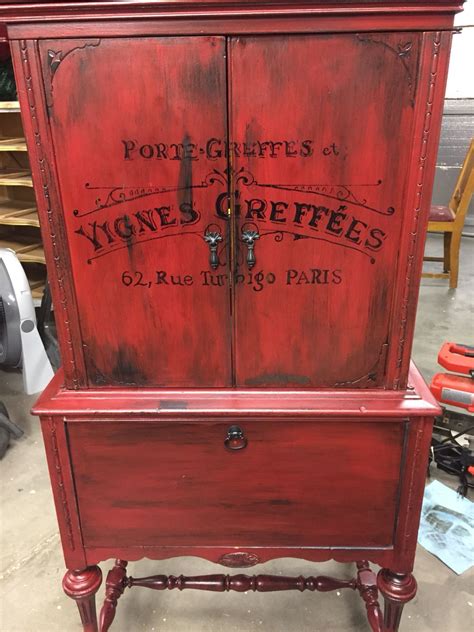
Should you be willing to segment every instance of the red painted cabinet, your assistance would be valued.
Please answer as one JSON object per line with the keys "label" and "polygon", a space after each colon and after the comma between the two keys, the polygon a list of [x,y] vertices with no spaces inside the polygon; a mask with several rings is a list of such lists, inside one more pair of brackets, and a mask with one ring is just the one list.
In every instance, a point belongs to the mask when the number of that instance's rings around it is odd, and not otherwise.
{"label": "red painted cabinet", "polygon": [[[270,36],[161,36],[39,40],[37,50],[58,184],[58,200],[54,212],[68,243],[71,285],[78,316],[71,340],[84,365],[83,386],[268,387],[390,387],[396,379],[405,384],[409,361],[399,358],[399,347],[410,348],[410,339],[401,336],[396,300],[403,287],[406,261],[399,253],[412,234],[413,198],[417,183],[408,184],[418,108],[425,109],[425,88],[430,75],[424,59],[437,51],[439,35],[414,32],[357,32],[332,34],[274,34]],[[66,379],[71,386],[71,369],[66,365]],[[416,297],[405,297],[411,309]]]}
{"label": "red painted cabinet", "polygon": [[[462,6],[455,0],[322,1],[222,0],[36,3],[0,3],[0,14],[7,24],[31,162],[64,366],[34,408],[40,417],[67,569],[63,590],[78,603],[84,632],[107,632],[125,587],[248,591],[353,589],[362,596],[372,632],[397,632],[403,605],[416,595],[416,582],[412,574],[432,423],[438,408],[410,359],[415,313],[454,16]],[[156,576],[137,579],[127,575],[128,560],[182,556],[196,555],[228,568],[245,568],[280,557],[357,562],[354,579],[259,575]],[[102,582],[98,562],[115,557],[99,619],[94,598]],[[370,570],[369,560],[382,567],[377,576]],[[383,615],[377,591],[386,601]]]}

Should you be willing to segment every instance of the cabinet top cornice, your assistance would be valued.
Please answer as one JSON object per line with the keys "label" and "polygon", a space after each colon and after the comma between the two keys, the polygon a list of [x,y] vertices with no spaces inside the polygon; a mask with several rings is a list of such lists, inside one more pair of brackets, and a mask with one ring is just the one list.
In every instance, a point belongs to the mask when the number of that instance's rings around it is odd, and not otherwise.
{"label": "cabinet top cornice", "polygon": [[207,15],[215,17],[235,14],[240,16],[265,15],[271,16],[286,15],[300,15],[345,16],[366,15],[452,13],[461,11],[465,0],[379,0],[369,2],[365,0],[341,0],[330,2],[322,0],[157,0],[113,0],[103,1],[81,0],[71,0],[67,2],[15,0],[4,2],[0,1],[0,22],[9,23],[32,21],[150,18],[164,16],[189,17]]}

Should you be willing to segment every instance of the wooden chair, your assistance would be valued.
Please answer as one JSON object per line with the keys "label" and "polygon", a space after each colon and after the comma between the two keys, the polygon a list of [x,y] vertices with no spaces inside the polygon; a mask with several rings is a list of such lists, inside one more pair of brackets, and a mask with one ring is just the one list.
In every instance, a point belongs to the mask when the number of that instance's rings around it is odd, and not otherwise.
{"label": "wooden chair", "polygon": [[460,244],[461,240],[461,235],[469,205],[474,191],[474,139],[472,139],[466,157],[464,161],[452,196],[447,206],[431,206],[428,227],[429,232],[440,232],[444,234],[444,257],[424,257],[424,261],[432,261],[443,262],[443,273],[423,273],[422,277],[433,278],[449,278],[451,289],[457,288],[458,281]]}

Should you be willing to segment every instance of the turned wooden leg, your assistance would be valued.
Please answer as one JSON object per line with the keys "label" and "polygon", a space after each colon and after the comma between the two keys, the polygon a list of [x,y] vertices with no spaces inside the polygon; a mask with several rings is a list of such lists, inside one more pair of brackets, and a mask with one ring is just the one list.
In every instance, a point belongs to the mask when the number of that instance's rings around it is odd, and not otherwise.
{"label": "turned wooden leg", "polygon": [[102,574],[99,566],[93,566],[80,570],[68,570],[65,575],[62,583],[64,592],[68,596],[76,601],[83,626],[83,632],[98,632],[95,599],[95,595],[101,585],[102,579]]}
{"label": "turned wooden leg", "polygon": [[383,632],[383,619],[378,599],[377,578],[376,574],[372,571],[367,561],[360,561],[356,563],[358,572],[357,575],[357,582],[356,586],[361,596],[365,603],[368,621],[371,628],[372,632]]}
{"label": "turned wooden leg", "polygon": [[417,589],[417,584],[415,579],[411,573],[405,574],[396,573],[392,572],[388,569],[381,569],[378,575],[377,580],[378,588],[383,596],[385,605],[384,612],[384,632],[398,632],[402,613],[404,605],[415,597]]}
{"label": "turned wooden leg", "polygon": [[108,573],[106,581],[106,595],[100,615],[100,632],[107,632],[115,617],[116,609],[118,600],[123,593],[126,585],[126,569],[128,562],[123,560],[117,559],[113,568]]}

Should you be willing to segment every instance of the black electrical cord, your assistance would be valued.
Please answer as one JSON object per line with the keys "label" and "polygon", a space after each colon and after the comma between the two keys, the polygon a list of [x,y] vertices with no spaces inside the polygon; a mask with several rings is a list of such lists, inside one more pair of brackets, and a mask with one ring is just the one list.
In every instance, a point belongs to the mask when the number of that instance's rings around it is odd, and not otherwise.
{"label": "black electrical cord", "polygon": [[457,492],[463,496],[467,495],[468,489],[474,489],[473,477],[469,472],[469,467],[474,466],[474,456],[472,451],[456,442],[458,437],[473,429],[473,426],[443,440],[439,440],[433,437],[431,446],[430,463],[435,462],[438,469],[459,477],[460,483]]}
{"label": "black electrical cord", "polygon": [[[438,448],[443,445],[451,441],[455,441],[458,437],[464,435],[462,434],[467,434],[471,431],[474,430],[474,424],[466,429],[459,432],[457,434],[453,436],[452,434],[444,440],[439,442],[438,444]],[[433,449],[435,448],[432,445]]]}

